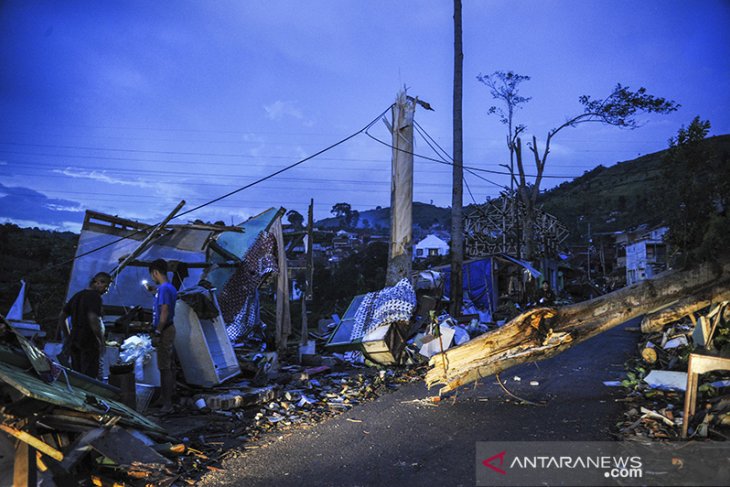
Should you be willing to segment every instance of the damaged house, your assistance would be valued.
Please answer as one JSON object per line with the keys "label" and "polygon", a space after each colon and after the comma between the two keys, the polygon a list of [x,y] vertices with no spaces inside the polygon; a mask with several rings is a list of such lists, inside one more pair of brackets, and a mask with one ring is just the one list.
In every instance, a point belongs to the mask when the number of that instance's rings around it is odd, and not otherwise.
{"label": "damaged house", "polygon": [[281,224],[282,210],[272,208],[235,227],[199,223],[168,225],[151,231],[141,223],[91,211],[87,212],[81,232],[67,293],[67,299],[87,285],[89,278],[98,272],[113,270],[114,283],[103,297],[107,334],[123,339],[134,332],[148,330],[154,296],[142,285],[148,276],[147,265],[156,259],[163,258],[168,262],[172,276],[171,282],[178,289],[179,297],[176,307],[177,336],[175,346],[186,380],[192,384],[206,386],[216,385],[240,372],[230,343],[263,333],[259,310],[259,288],[265,277],[272,273],[278,273],[276,318],[273,340],[282,347],[291,329],[288,305],[288,287]]}
{"label": "damaged house", "polygon": [[[99,272],[111,273],[114,283],[103,297],[106,350],[102,358],[104,375],[110,377],[109,384],[79,374],[49,360],[61,347],[46,343],[46,354],[25,336],[31,324],[22,323],[20,311],[0,324],[0,431],[1,485],[36,485],[37,481],[57,482],[77,478],[79,468],[88,469],[91,463],[83,461],[91,451],[94,465],[111,475],[124,475],[160,485],[174,478],[168,456],[184,451],[161,427],[142,416],[154,387],[160,385],[154,348],[143,350],[144,359],[135,360],[132,383],[113,379],[136,348],[144,347],[152,316],[153,295],[145,289],[149,263],[161,257],[169,263],[170,282],[179,290],[175,310],[175,348],[185,382],[191,387],[210,388],[241,374],[233,344],[247,343],[263,352],[268,343],[283,350],[290,332],[289,294],[281,224],[283,209],[272,208],[236,226],[202,223],[168,224],[174,212],[162,224],[154,226],[92,211],[86,211],[65,299],[88,286],[89,279]],[[266,324],[261,320],[259,288],[269,276],[275,276],[275,322]]]}

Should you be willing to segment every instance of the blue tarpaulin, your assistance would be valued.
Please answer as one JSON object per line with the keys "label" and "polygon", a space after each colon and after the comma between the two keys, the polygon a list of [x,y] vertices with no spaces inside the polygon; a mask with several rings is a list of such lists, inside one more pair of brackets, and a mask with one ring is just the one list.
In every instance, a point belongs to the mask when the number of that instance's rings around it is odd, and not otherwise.
{"label": "blue tarpaulin", "polygon": [[[494,287],[494,280],[492,275],[493,267],[493,258],[498,257],[507,260],[523,267],[535,278],[539,278],[542,274],[529,263],[505,254],[499,254],[494,257],[489,257],[464,263],[462,272],[463,276],[463,282],[464,296],[474,303],[479,309],[486,310],[493,314],[496,310],[497,302],[497,291]],[[446,296],[450,296],[450,268],[446,267],[438,270],[442,273],[444,281],[444,292]]]}
{"label": "blue tarpaulin", "polygon": [[[479,308],[493,313],[496,307],[495,290],[493,289],[492,276],[492,258],[487,258],[464,263],[462,272],[463,276],[463,285],[465,296]],[[444,280],[444,292],[446,296],[450,295],[450,276],[451,272],[448,268],[442,272]]]}

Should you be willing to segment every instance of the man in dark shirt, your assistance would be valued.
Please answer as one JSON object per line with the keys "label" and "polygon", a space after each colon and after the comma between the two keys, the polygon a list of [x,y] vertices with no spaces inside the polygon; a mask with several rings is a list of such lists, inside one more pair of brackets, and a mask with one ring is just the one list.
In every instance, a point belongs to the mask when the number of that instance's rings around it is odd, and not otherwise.
{"label": "man in dark shirt", "polygon": [[71,316],[71,331],[65,348],[70,356],[72,369],[93,378],[98,378],[100,370],[100,359],[104,345],[104,328],[102,320],[102,295],[107,292],[111,281],[111,276],[103,271],[93,277],[88,288],[78,292],[65,305],[59,317],[59,324],[64,327],[67,318]]}
{"label": "man in dark shirt", "polygon": [[553,306],[555,303],[556,297],[554,292],[547,281],[543,281],[541,290],[538,294],[538,304],[544,306]]}

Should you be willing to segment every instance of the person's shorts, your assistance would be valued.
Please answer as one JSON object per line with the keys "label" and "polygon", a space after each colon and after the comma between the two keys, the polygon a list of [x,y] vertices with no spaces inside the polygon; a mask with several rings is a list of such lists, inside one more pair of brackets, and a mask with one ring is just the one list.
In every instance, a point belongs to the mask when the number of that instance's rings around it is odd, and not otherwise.
{"label": "person's shorts", "polygon": [[69,351],[71,360],[71,368],[78,372],[94,379],[99,379],[101,366],[100,357],[100,353],[97,347],[91,346],[80,348],[71,346]]}
{"label": "person's shorts", "polygon": [[168,370],[173,368],[174,341],[175,341],[175,326],[171,325],[164,329],[161,333],[159,338],[159,342],[157,346],[157,357],[158,369],[163,370]]}

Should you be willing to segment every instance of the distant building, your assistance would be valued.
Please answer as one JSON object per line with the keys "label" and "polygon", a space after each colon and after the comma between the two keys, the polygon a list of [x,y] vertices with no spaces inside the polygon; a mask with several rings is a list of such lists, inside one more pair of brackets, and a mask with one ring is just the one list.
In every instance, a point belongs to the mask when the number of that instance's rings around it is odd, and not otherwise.
{"label": "distant building", "polygon": [[414,247],[414,252],[413,256],[414,260],[419,259],[424,259],[429,257],[442,256],[447,255],[449,251],[449,244],[443,240],[432,234],[419,241]]}
{"label": "distant building", "polygon": [[659,227],[649,230],[634,238],[637,238],[633,242],[626,245],[626,273],[627,285],[631,285],[644,280],[649,279],[667,268],[667,245],[664,241],[664,235],[668,232],[668,227]]}

